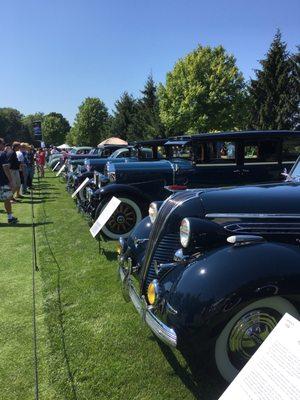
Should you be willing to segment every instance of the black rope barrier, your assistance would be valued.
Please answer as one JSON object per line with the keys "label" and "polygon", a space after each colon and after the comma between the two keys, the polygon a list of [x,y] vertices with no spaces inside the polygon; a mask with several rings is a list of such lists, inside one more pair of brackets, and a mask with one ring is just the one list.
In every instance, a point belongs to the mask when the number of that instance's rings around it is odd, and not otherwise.
{"label": "black rope barrier", "polygon": [[39,383],[38,362],[38,354],[37,335],[36,312],[36,289],[35,274],[39,269],[37,263],[37,253],[36,240],[35,223],[35,219],[33,197],[33,189],[31,189],[31,210],[32,216],[31,214],[32,220],[32,308],[33,306],[32,313],[33,337],[33,347],[34,369],[34,396],[35,400],[39,400]]}

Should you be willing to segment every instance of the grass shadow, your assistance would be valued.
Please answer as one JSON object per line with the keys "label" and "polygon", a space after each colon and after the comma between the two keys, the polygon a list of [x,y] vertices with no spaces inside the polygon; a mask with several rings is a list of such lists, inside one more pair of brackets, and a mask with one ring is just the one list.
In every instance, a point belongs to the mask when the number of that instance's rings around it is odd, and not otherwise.
{"label": "grass shadow", "polygon": [[[6,224],[0,223],[0,227],[3,228],[17,228],[28,227],[32,227],[32,223],[22,223],[12,224],[4,223]],[[39,223],[35,223],[35,227],[40,226],[53,224],[53,222],[43,222]]]}
{"label": "grass shadow", "polygon": [[[209,371],[205,371],[204,368],[200,373],[192,362],[184,357],[184,358],[187,363],[186,367],[182,366],[178,360],[172,349],[155,337],[152,338],[158,345],[165,358],[176,374],[180,378],[182,382],[186,387],[193,395],[196,399],[215,400],[219,399],[219,398],[224,391],[226,387],[226,383],[220,378],[209,374]],[[205,363],[204,359],[201,363]]]}

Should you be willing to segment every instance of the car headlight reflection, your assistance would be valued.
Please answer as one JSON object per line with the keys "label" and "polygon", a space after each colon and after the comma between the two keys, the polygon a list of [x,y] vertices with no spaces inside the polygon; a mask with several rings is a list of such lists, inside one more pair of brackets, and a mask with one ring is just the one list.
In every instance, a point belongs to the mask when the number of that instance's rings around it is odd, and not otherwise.
{"label": "car headlight reflection", "polygon": [[151,223],[154,223],[156,219],[158,212],[158,208],[156,203],[154,202],[150,204],[148,212],[149,214],[149,216]]}
{"label": "car headlight reflection", "polygon": [[181,223],[180,228],[180,239],[181,245],[185,248],[188,246],[190,239],[191,232],[189,219],[188,218],[184,218]]}

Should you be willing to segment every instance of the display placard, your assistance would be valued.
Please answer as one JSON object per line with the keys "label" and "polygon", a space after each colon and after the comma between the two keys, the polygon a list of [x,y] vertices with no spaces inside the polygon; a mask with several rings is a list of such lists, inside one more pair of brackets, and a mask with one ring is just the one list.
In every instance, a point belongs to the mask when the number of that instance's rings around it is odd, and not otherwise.
{"label": "display placard", "polygon": [[286,313],[267,338],[219,399],[220,400],[231,400],[235,399],[242,400],[293,400],[300,399],[300,322],[289,314]]}
{"label": "display placard", "polygon": [[112,197],[112,198],[105,207],[91,228],[90,227],[90,232],[93,237],[96,237],[97,235],[113,214],[121,202],[118,198],[114,197]]}
{"label": "display placard", "polygon": [[60,163],[60,161],[58,162],[57,163],[52,170],[53,171],[55,171],[58,166]]}
{"label": "display placard", "polygon": [[65,164],[63,164],[63,165],[60,169],[56,175],[57,178],[62,172],[65,168]]}
{"label": "display placard", "polygon": [[73,193],[71,196],[73,198],[82,190],[83,190],[88,183],[89,182],[89,178],[86,178],[81,184]]}

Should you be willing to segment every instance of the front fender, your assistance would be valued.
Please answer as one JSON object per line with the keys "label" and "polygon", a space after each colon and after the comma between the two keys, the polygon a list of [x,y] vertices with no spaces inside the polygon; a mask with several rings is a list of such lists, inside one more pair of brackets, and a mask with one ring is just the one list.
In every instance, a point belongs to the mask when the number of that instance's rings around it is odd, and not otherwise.
{"label": "front fender", "polygon": [[178,312],[166,315],[169,324],[176,327],[182,334],[183,341],[196,339],[198,343],[207,343],[216,339],[228,321],[237,313],[252,302],[266,297],[279,296],[285,297],[298,308],[300,303],[300,250],[298,246],[278,243],[267,242],[263,243],[236,247],[227,245],[207,253],[199,257],[184,268],[170,290],[168,301],[172,309]]}
{"label": "front fender", "polygon": [[146,206],[146,210],[151,200],[147,195],[137,188],[130,185],[118,184],[108,184],[106,186],[95,191],[95,196],[98,196],[101,200],[109,196],[128,196],[134,199],[137,203],[143,207],[143,212]]}

